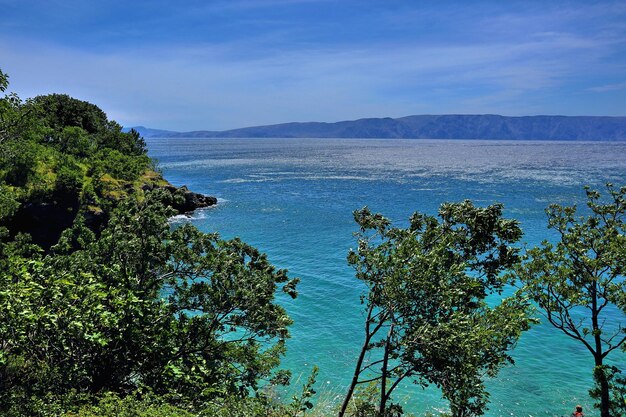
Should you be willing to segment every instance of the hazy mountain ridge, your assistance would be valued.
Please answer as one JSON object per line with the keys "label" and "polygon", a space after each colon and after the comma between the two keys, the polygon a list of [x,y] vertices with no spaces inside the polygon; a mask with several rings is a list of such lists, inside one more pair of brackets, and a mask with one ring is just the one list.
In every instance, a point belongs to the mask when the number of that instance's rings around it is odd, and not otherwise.
{"label": "hazy mountain ridge", "polygon": [[590,116],[528,116],[514,117],[495,115],[417,115],[398,118],[368,118],[351,121],[343,121],[331,123],[319,122],[293,122],[273,125],[257,126],[221,131],[201,131],[179,132],[147,128],[141,126],[133,128],[146,137],[199,137],[252,138],[275,137],[300,138],[314,137],[319,138],[395,138],[418,139],[486,139],[535,140],[626,140],[626,117]]}

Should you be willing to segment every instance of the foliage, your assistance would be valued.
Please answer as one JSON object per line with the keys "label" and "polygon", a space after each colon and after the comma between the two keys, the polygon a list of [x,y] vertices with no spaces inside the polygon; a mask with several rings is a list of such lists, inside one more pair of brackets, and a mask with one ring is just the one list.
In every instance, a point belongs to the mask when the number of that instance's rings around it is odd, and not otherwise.
{"label": "foliage", "polygon": [[92,155],[97,145],[87,131],[79,127],[71,126],[65,126],[58,136],[58,142],[57,146],[60,151],[66,154],[74,155],[79,158],[83,158]]}
{"label": "foliage", "polygon": [[0,185],[0,221],[4,218],[9,217],[17,210],[19,204],[16,200],[14,195],[8,191],[8,187]]}
{"label": "foliage", "polygon": [[[296,280],[289,280],[284,270],[276,270],[259,251],[238,240],[223,241],[215,234],[204,234],[189,225],[171,231],[166,220],[170,211],[161,205],[159,196],[151,195],[143,204],[128,199],[115,210],[109,224],[98,239],[80,222],[66,232],[48,257],[28,260],[15,258],[7,274],[1,274],[0,313],[0,410],[7,410],[19,403],[26,407],[31,397],[55,396],[61,398],[71,392],[94,394],[109,391],[125,394],[145,386],[174,403],[183,402],[200,406],[212,398],[230,395],[246,396],[249,390],[257,390],[261,379],[269,379],[283,352],[291,321],[283,309],[274,302],[277,284],[285,284],[285,291],[294,298]],[[28,409],[26,414],[36,415],[36,409]]]}
{"label": "foliage", "polygon": [[625,278],[626,262],[626,186],[619,189],[607,184],[608,201],[602,202],[600,193],[586,188],[587,205],[590,215],[576,218],[577,210],[576,206],[566,207],[554,203],[547,209],[548,227],[556,231],[559,239],[555,245],[545,240],[540,247],[529,250],[526,262],[517,269],[516,274],[525,286],[525,290],[537,303],[549,323],[569,337],[581,343],[593,356],[596,369],[595,375],[599,385],[602,417],[609,417],[610,390],[608,377],[605,373],[604,360],[608,354],[624,345],[626,334],[624,323],[626,315],[626,282]]}
{"label": "foliage", "polygon": [[36,112],[40,123],[46,128],[44,141],[64,152],[74,153],[85,156],[95,147],[102,149],[106,148],[116,150],[126,155],[138,156],[146,154],[145,142],[136,131],[125,133],[119,124],[108,120],[106,114],[96,105],[76,99],[64,94],[52,94],[48,95],[35,97],[26,107]]}
{"label": "foliage", "polygon": [[294,395],[290,404],[286,406],[288,413],[287,415],[295,417],[313,408],[313,404],[311,401],[312,398],[317,392],[313,389],[319,369],[316,365],[312,370],[311,374],[302,388],[300,395]]}
{"label": "foliage", "polygon": [[30,143],[21,143],[14,141],[9,141],[2,144],[0,158],[0,180],[6,184],[11,186],[24,187],[29,183],[33,181],[35,174],[35,170],[39,157],[39,148],[36,144]]}
{"label": "foliage", "polygon": [[99,108],[95,105],[87,102],[75,99],[65,94],[49,94],[51,95],[39,96],[34,99],[34,104],[39,107],[40,115],[45,125],[57,132],[63,131],[66,127],[71,126],[77,127],[88,133],[92,134],[101,132],[106,128],[107,120],[106,114]]}
{"label": "foliage", "polygon": [[126,181],[132,181],[138,178],[144,172],[151,167],[151,160],[146,156],[138,156],[126,155],[117,150],[106,148],[99,151],[92,160],[92,165],[91,172],[94,177],[98,178],[108,174],[114,178]]}
{"label": "foliage", "polygon": [[109,392],[104,395],[95,405],[89,404],[82,407],[77,411],[64,413],[62,417],[194,417],[195,415],[184,409],[165,403],[154,397],[141,398],[136,395],[130,395],[123,398],[116,394]]}
{"label": "foliage", "polygon": [[604,366],[603,368],[594,368],[594,375],[595,387],[590,392],[590,396],[597,401],[594,405],[595,408],[601,409],[601,402],[602,388],[601,390],[602,379],[605,378],[608,384],[611,393],[609,405],[609,412],[611,416],[617,416],[626,415],[626,377],[620,376],[621,370],[614,366]]}
{"label": "foliage", "polygon": [[[142,187],[149,188],[163,181],[158,173],[149,174],[154,168],[154,164],[146,154],[145,142],[136,131],[125,133],[119,124],[108,120],[105,113],[95,105],[61,94],[46,95],[23,101],[13,92],[0,99],[0,186],[7,186],[18,206],[10,215],[0,219],[0,227],[14,235],[21,232],[31,234],[35,242],[47,249],[57,241],[63,229],[72,223],[77,213],[90,211],[103,213],[99,221],[91,225],[95,229],[100,228],[108,219],[110,210],[123,198],[143,199]],[[0,89],[3,93],[8,87],[8,77],[0,71]],[[44,221],[44,216],[54,220]]]}
{"label": "foliage", "polygon": [[304,385],[302,394],[294,397],[294,401],[287,405],[271,401],[262,395],[251,397],[229,396],[213,399],[205,406],[192,412],[182,406],[175,406],[165,402],[163,396],[157,396],[150,392],[137,392],[122,398],[116,393],[108,392],[98,398],[94,405],[89,403],[78,407],[76,411],[70,411],[63,413],[62,417],[190,417],[194,416],[203,417],[271,417],[302,416],[313,407],[308,405],[308,401],[315,392],[311,389],[314,382],[315,371]]}
{"label": "foliage", "polygon": [[53,193],[57,201],[60,201],[64,203],[68,206],[72,206],[77,203],[84,183],[84,174],[81,168],[70,159],[64,158],[59,164],[57,168],[57,175],[55,183],[55,187]]}
{"label": "foliage", "polygon": [[[524,330],[529,329],[528,303],[520,297],[511,297],[492,308],[485,300],[490,294],[501,294],[506,282],[500,273],[511,267],[518,259],[517,250],[510,245],[520,240],[521,232],[516,221],[502,218],[502,206],[498,204],[479,209],[467,200],[461,203],[444,204],[440,207],[439,218],[418,213],[413,214],[408,228],[392,227],[389,221],[379,214],[373,214],[366,208],[354,213],[360,228],[357,251],[350,252],[348,260],[356,269],[356,276],[369,288],[361,300],[366,307],[365,340],[359,356],[351,385],[339,415],[346,411],[354,388],[359,384],[377,381],[379,385],[378,415],[385,415],[393,405],[388,405],[391,395],[400,382],[407,378],[421,384],[433,383],[442,389],[443,396],[449,400],[453,416],[481,415],[486,407],[488,395],[484,387],[484,377],[494,377],[503,365],[513,361],[508,353]],[[366,354],[380,356],[365,363]]]}
{"label": "foliage", "polygon": [[[5,152],[1,146],[6,143],[14,139],[21,134],[27,129],[30,122],[30,111],[24,111],[22,100],[14,93],[9,93],[0,98],[0,154]],[[8,75],[4,73],[0,69],[0,92],[5,92],[9,84],[8,79]]]}

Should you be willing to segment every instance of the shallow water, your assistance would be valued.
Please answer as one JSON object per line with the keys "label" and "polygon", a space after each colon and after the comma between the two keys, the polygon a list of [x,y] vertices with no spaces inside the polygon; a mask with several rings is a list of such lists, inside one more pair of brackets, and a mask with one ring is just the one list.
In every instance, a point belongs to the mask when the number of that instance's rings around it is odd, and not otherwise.
{"label": "shallow water", "polygon": [[[148,139],[149,154],[158,159],[166,178],[175,185],[186,185],[194,191],[216,196],[220,199],[217,207],[198,211],[190,219],[178,218],[173,221],[191,221],[203,231],[217,231],[225,238],[237,236],[267,253],[273,263],[300,277],[299,296],[295,301],[283,300],[294,322],[284,366],[306,377],[315,363],[320,369],[317,388],[327,399],[342,392],[349,379],[363,336],[363,319],[359,302],[360,286],[346,260],[348,249],[354,246],[352,211],[366,205],[403,225],[414,210],[434,214],[441,202],[470,199],[480,206],[502,201],[507,216],[520,220],[525,233],[523,241],[531,245],[552,237],[546,230],[545,208],[549,203],[584,204],[583,184],[599,188],[607,181],[626,186],[626,143],[592,142],[469,141],[332,139]],[[578,402],[593,416],[592,403],[586,394],[591,386],[592,357],[584,348],[546,325],[538,325],[525,334],[514,352],[516,365],[505,368],[495,380],[489,382],[491,401],[487,416],[567,416]],[[401,390],[396,400],[419,415],[446,407],[438,391],[409,385]],[[625,353],[614,352],[612,361],[625,369]]]}

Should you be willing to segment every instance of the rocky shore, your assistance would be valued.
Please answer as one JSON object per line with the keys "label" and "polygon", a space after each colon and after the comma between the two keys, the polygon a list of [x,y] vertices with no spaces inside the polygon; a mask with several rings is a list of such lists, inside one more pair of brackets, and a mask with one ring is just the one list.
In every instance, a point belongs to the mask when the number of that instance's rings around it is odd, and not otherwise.
{"label": "rocky shore", "polygon": [[[47,250],[58,241],[62,231],[70,227],[79,211],[84,216],[85,224],[91,229],[98,232],[108,220],[108,216],[105,210],[97,206],[86,206],[81,208],[77,204],[67,205],[65,201],[33,201],[23,204],[17,211],[12,220],[12,226],[15,231],[27,233],[31,236],[33,242]],[[166,183],[145,183],[140,188],[144,191],[159,189],[165,189],[172,198],[166,198],[165,204],[170,205],[179,214],[188,214],[197,209],[213,206],[217,204],[217,198],[190,191],[186,186],[176,187],[164,181]]]}
{"label": "rocky shore", "polygon": [[172,206],[179,214],[184,214],[192,212],[197,209],[213,206],[217,204],[217,198],[212,196],[208,196],[191,191],[184,185],[180,187],[176,187],[172,185],[164,186],[164,188],[171,192],[173,196],[182,196],[182,198],[174,198]]}

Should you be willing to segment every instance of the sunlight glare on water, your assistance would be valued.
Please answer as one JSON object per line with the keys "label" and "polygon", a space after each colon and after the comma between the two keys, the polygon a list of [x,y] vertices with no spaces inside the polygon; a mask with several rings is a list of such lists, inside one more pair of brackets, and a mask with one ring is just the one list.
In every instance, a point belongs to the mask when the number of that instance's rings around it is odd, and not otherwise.
{"label": "sunlight glare on water", "polygon": [[[282,300],[295,322],[283,365],[305,379],[314,364],[320,367],[317,389],[326,395],[341,394],[350,377],[363,336],[363,320],[359,298],[362,288],[346,261],[347,251],[354,246],[352,211],[366,205],[400,224],[406,224],[411,212],[418,211],[434,214],[442,202],[470,199],[480,206],[502,201],[507,216],[519,219],[525,233],[523,241],[532,246],[551,236],[546,229],[545,207],[551,203],[584,204],[583,184],[600,189],[606,181],[626,186],[626,143],[592,142],[471,141],[323,139],[162,139],[147,139],[150,155],[158,159],[166,179],[175,185],[186,185],[192,190],[220,198],[218,206],[196,212],[191,218],[179,217],[173,221],[190,221],[205,232],[217,231],[225,238],[239,237],[267,253],[271,262],[302,279],[297,300]],[[593,415],[592,403],[587,394],[591,384],[592,357],[584,348],[546,325],[539,325],[523,336],[514,353],[516,365],[503,369],[497,379],[489,382],[491,401],[486,417],[507,416],[566,416],[576,403],[582,403],[589,416]],[[397,399],[407,410],[421,414],[446,408],[438,391],[409,385],[399,392]],[[624,368],[624,352],[613,352],[613,361]]]}

